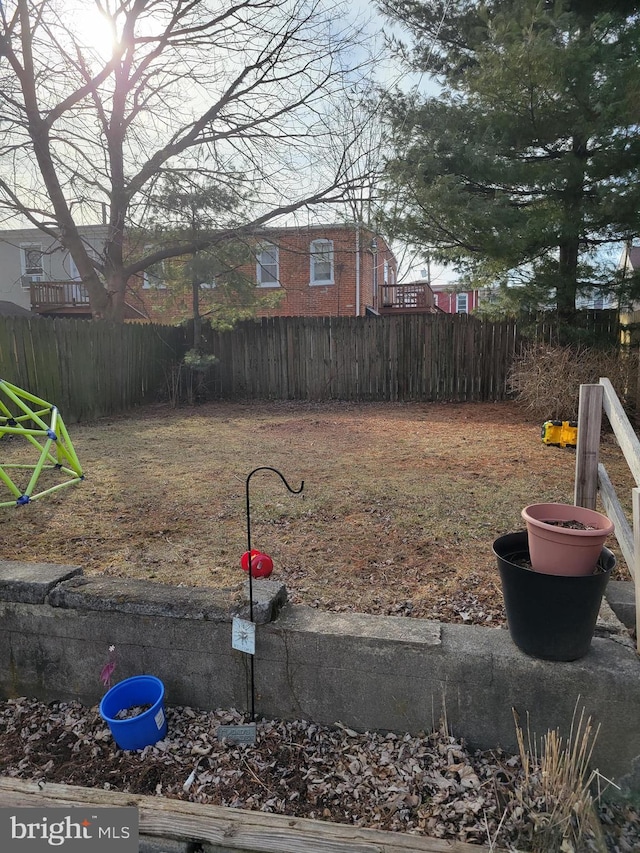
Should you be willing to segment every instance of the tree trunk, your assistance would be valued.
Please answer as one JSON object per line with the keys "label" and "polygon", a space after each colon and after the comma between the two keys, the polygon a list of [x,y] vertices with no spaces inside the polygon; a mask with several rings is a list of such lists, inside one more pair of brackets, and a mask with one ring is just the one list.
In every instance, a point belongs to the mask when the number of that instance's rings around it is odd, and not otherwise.
{"label": "tree trunk", "polygon": [[560,322],[568,325],[574,321],[576,312],[576,305],[579,247],[579,241],[577,236],[564,241],[559,247],[559,269],[558,284],[556,292],[556,305]]}
{"label": "tree trunk", "polygon": [[576,314],[576,299],[578,288],[578,277],[581,229],[583,220],[585,170],[588,153],[587,145],[579,136],[573,135],[568,164],[568,173],[562,199],[563,214],[562,223],[562,233],[559,244],[559,259],[557,293],[556,297],[559,320],[564,325],[574,324]]}
{"label": "tree trunk", "polygon": [[192,260],[194,265],[194,271],[192,275],[192,288],[193,310],[193,350],[200,353],[201,347],[201,319],[199,311],[199,280],[195,270],[195,265],[196,253],[194,252],[192,256]]}
{"label": "tree trunk", "polygon": [[121,270],[116,270],[106,279],[106,289],[102,288],[104,296],[104,307],[102,311],[97,311],[93,301],[91,304],[93,319],[103,319],[118,322],[124,322],[125,306],[126,286],[127,282]]}
{"label": "tree trunk", "polygon": [[89,302],[93,319],[111,319],[110,315],[111,307],[107,292],[93,269],[90,274],[86,277],[79,268],[81,276],[82,283],[86,289],[89,297]]}

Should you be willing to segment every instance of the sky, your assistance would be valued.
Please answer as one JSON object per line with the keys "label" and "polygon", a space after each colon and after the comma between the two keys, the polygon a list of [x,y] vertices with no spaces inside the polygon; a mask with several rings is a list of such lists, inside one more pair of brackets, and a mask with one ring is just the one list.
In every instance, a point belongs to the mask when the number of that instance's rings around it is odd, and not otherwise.
{"label": "sky", "polygon": [[[440,284],[445,283],[453,283],[457,277],[453,269],[429,261],[426,253],[413,251],[405,245],[395,244],[393,248],[398,262],[399,280],[406,283],[421,280]],[[424,74],[411,73],[402,67],[389,53],[387,61],[376,64],[376,80],[386,87],[398,86],[407,91],[415,87],[425,94],[435,94],[438,90],[437,84]],[[367,27],[376,43],[383,44],[384,35],[394,35],[402,39],[406,34],[400,26],[393,24],[378,12],[372,0],[354,0],[351,6],[353,19],[368,19]]]}
{"label": "sky", "polygon": [[[383,30],[388,34],[393,31],[401,34],[401,29],[392,26],[388,20],[379,14],[372,0],[350,0],[349,9],[353,21],[369,33],[374,44],[382,48],[384,41]],[[398,260],[402,280],[408,281],[426,278],[426,270],[430,269],[433,280],[451,279],[452,274],[433,264],[429,265],[424,255],[417,255],[401,245],[395,245],[394,250]],[[386,86],[399,85],[403,88],[410,88],[418,83],[423,89],[428,82],[424,77],[418,78],[413,74],[407,74],[387,51],[388,60],[376,63],[376,80]],[[73,10],[79,31],[84,33],[95,49],[100,50],[104,40],[104,56],[108,55],[106,32],[102,27],[96,26],[93,12],[83,11],[90,7],[87,0],[73,0],[77,5]],[[4,227],[14,227],[21,223],[12,221],[3,223]]]}

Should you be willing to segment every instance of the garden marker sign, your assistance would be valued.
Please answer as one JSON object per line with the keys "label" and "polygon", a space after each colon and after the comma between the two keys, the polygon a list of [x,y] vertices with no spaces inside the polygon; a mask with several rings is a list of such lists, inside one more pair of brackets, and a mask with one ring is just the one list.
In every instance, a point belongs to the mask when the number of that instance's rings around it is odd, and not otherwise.
{"label": "garden marker sign", "polygon": [[249,621],[235,616],[232,625],[232,648],[250,656],[250,711],[251,723],[247,725],[218,726],[217,737],[220,741],[224,738],[236,743],[254,744],[256,737],[255,712],[255,627],[253,605],[253,577],[268,577],[273,567],[272,559],[258,550],[252,550],[251,535],[250,492],[250,481],[253,475],[261,471],[271,471],[278,475],[290,493],[299,495],[304,489],[304,480],[298,489],[294,489],[290,486],[282,473],[273,467],[260,466],[249,473],[246,479],[246,512],[247,534],[247,550],[241,559],[241,567],[249,574]]}
{"label": "garden marker sign", "polygon": [[232,648],[250,655],[255,655],[255,623],[238,617],[234,617],[232,625]]}

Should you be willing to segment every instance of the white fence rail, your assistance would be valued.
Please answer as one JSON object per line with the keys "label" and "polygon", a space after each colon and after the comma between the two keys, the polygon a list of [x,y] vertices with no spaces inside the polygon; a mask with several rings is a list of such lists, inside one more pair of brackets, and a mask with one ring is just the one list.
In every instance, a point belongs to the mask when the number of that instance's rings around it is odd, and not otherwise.
{"label": "white fence rail", "polygon": [[[609,380],[601,377],[599,384],[581,385],[580,390],[574,504],[595,509],[598,490],[606,513],[615,526],[615,533],[620,549],[629,568],[635,587],[637,648],[640,653],[640,442],[631,425]],[[603,409],[607,416],[636,484],[631,491],[632,521],[630,525],[605,467],[599,460],[600,429]]]}

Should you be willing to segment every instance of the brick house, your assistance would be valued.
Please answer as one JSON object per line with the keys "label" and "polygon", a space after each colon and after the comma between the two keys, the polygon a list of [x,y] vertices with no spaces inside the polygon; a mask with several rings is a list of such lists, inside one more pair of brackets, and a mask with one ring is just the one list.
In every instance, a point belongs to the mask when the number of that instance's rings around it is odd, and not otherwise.
{"label": "brick house", "polygon": [[[252,261],[241,267],[240,272],[258,288],[261,294],[272,297],[264,306],[258,303],[255,314],[259,317],[288,316],[362,316],[368,313],[383,313],[392,305],[397,287],[397,262],[385,239],[369,228],[353,224],[334,224],[263,229],[251,238]],[[160,276],[155,284],[138,286],[133,303],[152,320],[158,322],[177,322],[192,315],[192,297],[188,291],[178,295],[165,286]],[[200,313],[205,314],[216,302],[215,286],[200,290]]]}
{"label": "brick house", "polygon": [[385,240],[368,228],[352,225],[334,225],[265,230],[256,247],[256,285],[263,289],[284,290],[283,297],[277,307],[261,310],[261,316],[363,316],[369,308],[377,312],[383,305],[382,289],[394,285],[397,277],[396,260]]}
{"label": "brick house", "polygon": [[[434,298],[427,283],[397,285],[397,261],[386,240],[371,228],[353,223],[263,229],[250,238],[251,261],[239,270],[263,294],[273,297],[257,307],[256,316],[349,316],[435,311]],[[45,237],[36,229],[0,232],[0,268],[4,273],[4,286],[0,286],[0,296],[37,313],[50,316],[90,317],[89,300],[71,257],[55,240]],[[190,287],[177,288],[169,286],[168,264],[180,264],[180,259],[172,259],[130,280],[127,298],[126,319],[174,324],[189,318],[194,314]],[[106,225],[81,227],[85,241],[96,253],[100,251]],[[200,290],[200,314],[204,315],[216,304],[216,286],[213,282]]]}
{"label": "brick house", "polygon": [[438,284],[433,282],[430,287],[434,295],[435,303],[438,310],[447,313],[470,313],[478,307],[480,299],[480,291],[476,289],[464,290],[457,289],[455,285],[448,283]]}

